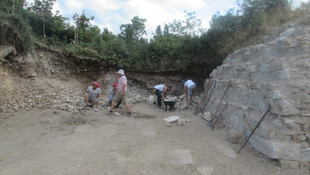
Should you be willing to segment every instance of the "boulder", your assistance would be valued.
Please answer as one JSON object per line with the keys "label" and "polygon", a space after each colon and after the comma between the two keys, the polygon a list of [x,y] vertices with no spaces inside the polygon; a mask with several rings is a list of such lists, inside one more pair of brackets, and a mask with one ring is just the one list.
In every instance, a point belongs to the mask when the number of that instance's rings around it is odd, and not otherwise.
{"label": "boulder", "polygon": [[235,130],[228,130],[227,133],[228,137],[228,141],[232,143],[241,143],[245,140],[245,136],[241,133]]}
{"label": "boulder", "polygon": [[276,100],[274,103],[273,108],[273,112],[278,113],[276,114],[286,116],[293,115],[298,115],[299,113],[299,112],[295,106],[290,103],[286,100]]}
{"label": "boulder", "polygon": [[0,58],[4,58],[10,54],[16,55],[17,53],[14,46],[13,46],[4,45],[0,46]]}

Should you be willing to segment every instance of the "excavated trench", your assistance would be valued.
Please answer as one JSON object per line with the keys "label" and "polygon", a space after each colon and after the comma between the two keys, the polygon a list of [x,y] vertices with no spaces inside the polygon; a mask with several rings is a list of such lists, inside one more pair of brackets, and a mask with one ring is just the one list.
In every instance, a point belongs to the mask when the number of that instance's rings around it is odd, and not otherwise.
{"label": "excavated trench", "polygon": [[[258,150],[272,158],[284,160],[282,165],[290,168],[295,167],[308,166],[309,156],[309,117],[307,112],[308,108],[304,104],[307,99],[302,101],[300,107],[306,111],[297,115],[285,114],[293,111],[284,111],[288,109],[280,103],[276,91],[276,85],[268,89],[269,83],[275,79],[266,79],[270,73],[269,70],[277,66],[282,68],[278,75],[274,75],[276,79],[285,76],[282,71],[290,70],[284,64],[271,64],[277,58],[273,55],[256,54],[261,57],[272,58],[269,62],[255,63],[251,59],[249,64],[243,65],[246,59],[246,55],[250,56],[254,51],[275,54],[270,50],[264,51],[265,46],[260,45],[252,47],[237,51],[226,60],[224,65],[213,72],[211,77],[218,82],[214,92],[215,101],[219,102],[228,80],[232,80],[233,85],[223,103],[228,103],[228,107],[223,113],[222,121],[229,130],[246,137],[258,120],[259,114],[263,113],[264,107],[268,104],[273,104],[272,115],[268,120],[269,124],[265,123],[258,131],[258,135],[250,143]],[[69,55],[43,47],[37,46],[35,53],[21,54],[20,50],[14,42],[5,42],[2,35],[0,46],[0,93],[0,113],[7,114],[21,111],[44,110],[49,108],[56,109],[67,103],[71,112],[76,110],[74,106],[83,102],[83,94],[88,86],[94,81],[98,82],[103,90],[102,101],[102,106],[106,105],[108,91],[113,83],[115,69],[110,67],[103,61],[97,59],[80,57]],[[168,95],[179,96],[183,93],[183,80],[192,79],[198,83],[196,102],[199,102],[204,86],[203,78],[208,77],[192,76],[184,75],[174,71],[152,72],[139,72],[131,70],[124,70],[129,82],[130,99],[132,103],[146,103],[154,85],[164,83],[173,86],[173,91]],[[297,41],[309,43],[309,38],[301,37],[302,29],[295,26],[295,33],[286,30],[277,33],[284,34],[282,38],[269,41],[270,45],[275,43],[275,48],[284,43],[295,46]],[[305,60],[309,64],[309,54],[297,57],[298,60]],[[275,143],[282,142],[281,138],[285,138],[285,142],[289,142],[289,149],[284,146]],[[210,114],[216,115],[216,105],[210,108]],[[299,62],[291,70],[295,70],[299,66],[304,64]],[[305,82],[309,80],[309,71],[305,75]],[[308,52],[302,44],[298,49]],[[69,118],[70,123],[78,120]],[[286,94],[282,87],[280,94]],[[296,96],[286,101],[291,102]],[[283,130],[287,135],[281,136]],[[277,59],[285,58],[284,54]],[[248,71],[252,77],[248,79]],[[295,163],[300,160],[303,164]],[[292,36],[298,39],[293,41]],[[286,130],[280,127],[285,125]],[[268,82],[259,83],[260,80]],[[300,92],[304,90],[297,88]],[[273,92],[268,93],[264,90]]]}

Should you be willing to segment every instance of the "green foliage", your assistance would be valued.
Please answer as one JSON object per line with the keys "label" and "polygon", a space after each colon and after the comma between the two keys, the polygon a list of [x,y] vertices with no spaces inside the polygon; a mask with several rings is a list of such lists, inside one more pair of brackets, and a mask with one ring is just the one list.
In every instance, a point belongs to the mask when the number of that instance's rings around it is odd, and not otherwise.
{"label": "green foliage", "polygon": [[0,3],[0,13],[11,14],[21,13],[23,12],[23,8],[25,1],[26,0],[1,0]]}
{"label": "green foliage", "polygon": [[301,7],[297,9],[296,8],[295,14],[295,18],[298,17],[303,17],[310,14],[310,2],[307,3],[303,2],[301,3]]}
{"label": "green foliage", "polygon": [[42,16],[51,16],[52,14],[51,9],[52,11],[53,5],[56,1],[57,0],[34,0],[34,1],[31,5],[30,9],[36,14]]}
{"label": "green foliage", "polygon": [[5,37],[5,41],[7,45],[9,43],[14,45],[17,51],[21,52],[26,51],[31,49],[33,45],[31,41],[31,32],[30,25],[26,22],[24,17],[25,11],[23,8],[24,2],[23,0],[2,0],[4,1],[0,1],[0,26],[1,30],[0,31],[3,31],[2,35],[6,35],[0,37]]}
{"label": "green foliage", "polygon": [[44,40],[46,37],[46,21],[51,18],[52,14],[52,12],[53,4],[57,1],[55,0],[34,0],[34,1],[31,5],[30,10],[36,14],[37,15],[41,17],[42,21],[42,33]]}
{"label": "green foliage", "polygon": [[13,30],[14,36],[10,36],[8,42],[14,43],[19,50],[27,50],[24,48],[31,48],[33,41],[55,48],[63,49],[66,53],[70,54],[96,58],[105,60],[112,67],[141,70],[158,70],[173,69],[180,70],[187,73],[193,73],[202,76],[207,76],[216,66],[220,65],[223,59],[229,54],[238,48],[248,44],[256,39],[270,28],[276,27],[298,16],[304,16],[310,13],[310,7],[309,3],[303,3],[301,8],[294,11],[292,9],[292,4],[290,0],[243,0],[239,2],[240,10],[230,9],[226,14],[222,15],[218,13],[213,16],[210,25],[210,29],[206,30],[201,27],[201,20],[196,18],[195,12],[188,12],[184,11],[185,20],[175,20],[163,26],[158,25],[154,32],[154,36],[149,40],[143,38],[146,33],[145,26],[146,20],[137,16],[133,17],[130,23],[120,25],[120,35],[115,35],[106,28],[101,31],[99,27],[92,25],[93,16],[89,17],[83,12],[72,17],[75,25],[70,25],[69,19],[64,17],[59,14],[52,14],[51,9],[56,0],[36,0],[26,9],[24,9],[25,0],[0,0],[0,29],[9,28]]}
{"label": "green foliage", "polygon": [[186,12],[185,10],[186,16],[185,14],[186,20],[175,20],[171,23],[169,23],[169,31],[170,31],[174,34],[180,35],[183,36],[188,35],[195,36],[199,34],[196,32],[200,30],[196,30],[201,28],[201,20],[196,18],[195,13],[196,12]]}
{"label": "green foliage", "polygon": [[92,48],[84,47],[77,45],[68,45],[65,49],[65,50],[67,54],[78,55],[89,57],[97,58],[100,57],[99,53],[95,50]]}
{"label": "green foliage", "polygon": [[[93,35],[97,33],[97,36],[100,32],[100,31],[98,27],[92,27],[91,23],[90,22],[95,19],[94,18],[93,16],[89,18],[86,15],[84,11],[81,16],[76,13],[74,14],[73,19],[75,21],[76,27],[74,34],[74,43],[77,44],[80,42],[89,43],[87,42],[93,41],[94,38],[89,38],[89,36],[95,36]],[[79,41],[80,40],[82,41]]]}
{"label": "green foliage", "polygon": [[121,32],[119,36],[127,41],[131,41],[138,40],[141,39],[139,38],[146,34],[145,27],[145,25],[146,19],[138,18],[140,17],[136,16],[130,21],[133,23],[129,24],[122,24],[120,27]]}

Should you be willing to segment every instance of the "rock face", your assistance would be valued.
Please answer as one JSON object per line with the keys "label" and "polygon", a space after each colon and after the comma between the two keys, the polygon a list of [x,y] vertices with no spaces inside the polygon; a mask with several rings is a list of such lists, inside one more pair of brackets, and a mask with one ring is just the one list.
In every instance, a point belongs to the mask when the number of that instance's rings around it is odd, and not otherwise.
{"label": "rock face", "polygon": [[[267,109],[269,104],[272,108],[264,120],[249,141],[251,145],[261,152],[270,157],[276,159],[304,161],[310,161],[310,141],[309,137],[310,127],[310,43],[310,17],[301,22],[287,24],[277,31],[266,37],[264,43],[237,50],[227,57],[223,64],[211,73],[210,77],[216,80],[216,86],[212,95],[211,99],[217,98],[215,102],[209,110],[213,116],[230,79],[231,84],[222,102],[222,108],[227,101],[228,105],[222,115],[222,120],[226,127],[230,128],[248,136]],[[207,79],[205,89],[209,81]]]}

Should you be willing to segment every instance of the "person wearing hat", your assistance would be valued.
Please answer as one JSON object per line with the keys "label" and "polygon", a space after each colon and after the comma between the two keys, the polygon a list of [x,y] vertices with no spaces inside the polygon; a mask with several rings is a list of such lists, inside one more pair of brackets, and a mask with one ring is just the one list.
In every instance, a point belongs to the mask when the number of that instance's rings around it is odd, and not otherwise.
{"label": "person wearing hat", "polygon": [[95,105],[99,103],[99,96],[101,92],[100,87],[99,89],[100,85],[96,82],[94,82],[93,85],[88,87],[87,89],[87,93],[85,93],[84,99],[85,97],[86,106],[90,107],[94,107],[92,106]]}
{"label": "person wearing hat", "polygon": [[[109,92],[109,106],[113,105],[112,104],[112,101],[114,97],[117,92],[117,83],[115,83],[114,82],[113,87]],[[121,101],[117,102],[117,103],[115,107],[116,108],[118,108],[121,103]]]}
{"label": "person wearing hat", "polygon": [[184,84],[184,88],[186,97],[187,107],[189,107],[190,102],[192,98],[193,92],[193,91],[196,87],[195,83],[191,80],[187,80]]}
{"label": "person wearing hat", "polygon": [[116,74],[117,87],[117,91],[114,98],[113,98],[111,107],[110,112],[110,114],[113,114],[113,110],[117,102],[118,103],[120,101],[125,105],[128,113],[126,114],[129,116],[131,115],[131,111],[129,105],[127,101],[127,78],[125,77],[124,70],[120,69],[119,70]]}

